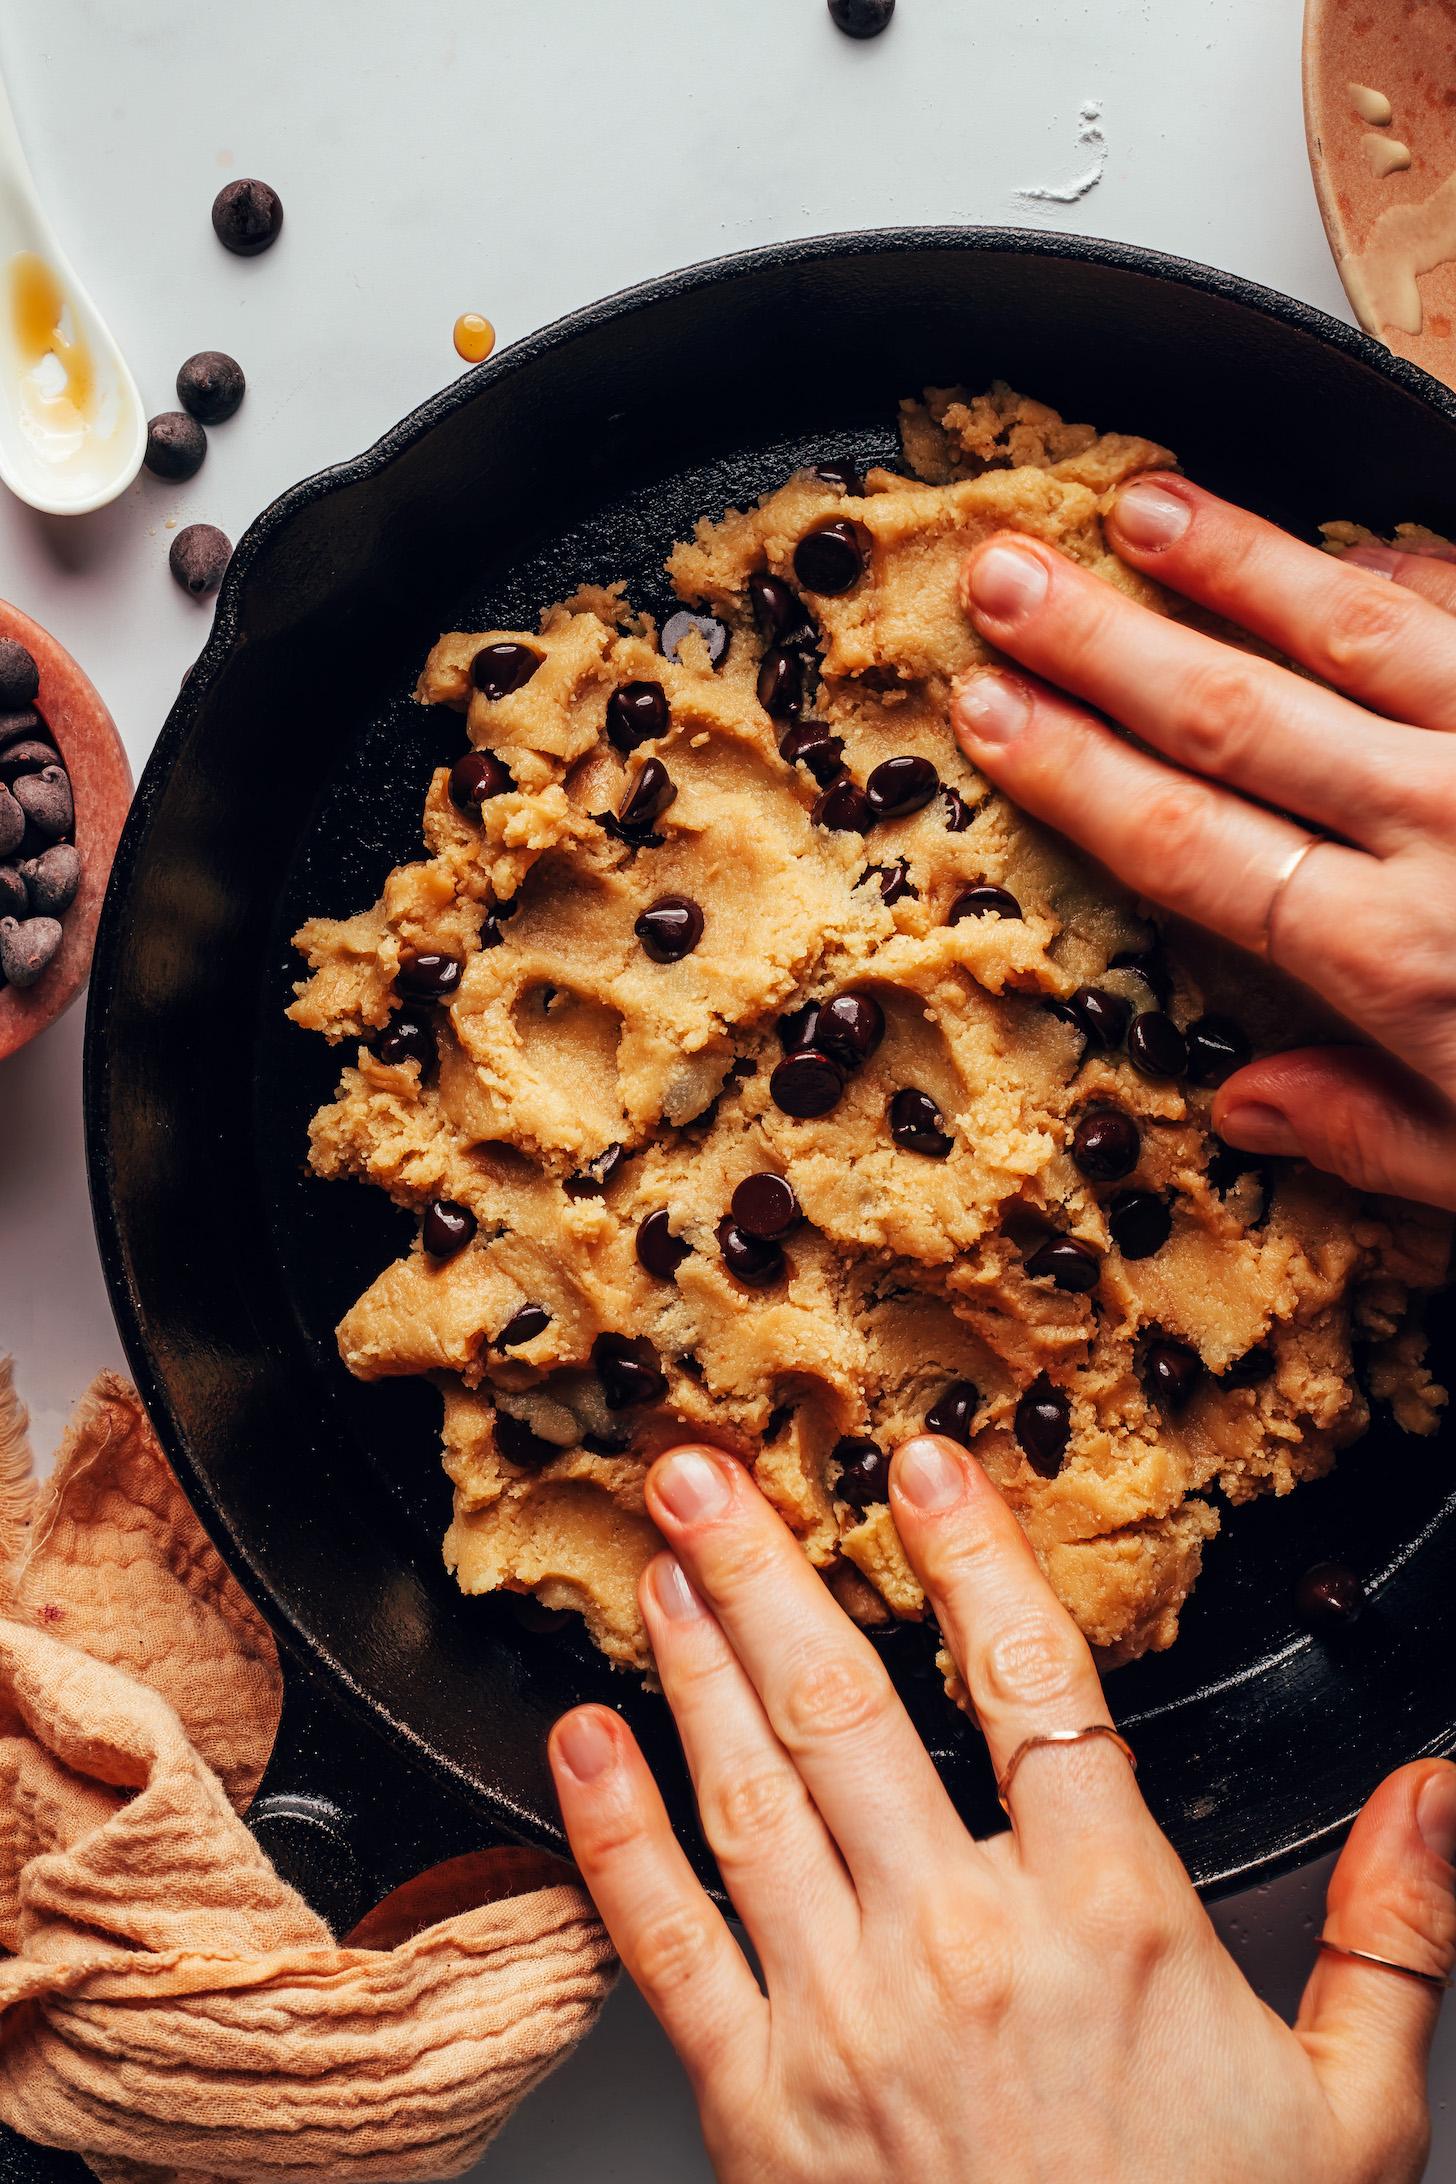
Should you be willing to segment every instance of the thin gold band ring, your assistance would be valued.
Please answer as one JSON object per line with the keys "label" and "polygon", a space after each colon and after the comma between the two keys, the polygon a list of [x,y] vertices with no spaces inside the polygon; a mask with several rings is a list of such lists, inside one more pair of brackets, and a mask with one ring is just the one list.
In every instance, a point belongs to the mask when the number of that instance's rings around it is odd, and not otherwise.
{"label": "thin gold band ring", "polygon": [[1340,1946],[1321,1936],[1319,1951],[1354,1962],[1375,1967],[1423,1983],[1440,1994],[1452,1987],[1451,1977],[1421,1970],[1389,1960],[1370,1952]]}
{"label": "thin gold band ring", "polygon": [[1136,1755],[1127,1740],[1110,1724],[1098,1723],[1075,1729],[1067,1729],[1044,1732],[1026,1738],[1013,1752],[997,1783],[997,1793],[1002,1809],[1011,1817],[1009,1796],[1013,1780],[1023,1760],[1033,1751],[1042,1747],[1071,1745],[1095,1738],[1104,1738],[1113,1744],[1123,1753],[1135,1775],[1137,1770]]}
{"label": "thin gold band ring", "polygon": [[1271,955],[1274,920],[1281,902],[1295,875],[1308,856],[1329,838],[1313,833],[1290,852],[1277,870],[1263,918],[1258,947],[1259,956],[1268,959]]}

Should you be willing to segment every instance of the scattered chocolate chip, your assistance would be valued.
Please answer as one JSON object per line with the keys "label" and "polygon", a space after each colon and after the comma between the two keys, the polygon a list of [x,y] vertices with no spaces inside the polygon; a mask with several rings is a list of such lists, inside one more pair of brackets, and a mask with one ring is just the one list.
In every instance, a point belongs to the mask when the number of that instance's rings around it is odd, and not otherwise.
{"label": "scattered chocolate chip", "polygon": [[375,1041],[373,1050],[381,1061],[396,1067],[411,1060],[417,1061],[423,1070],[434,1057],[435,1049],[433,1034],[426,1019],[409,1011],[402,1011],[393,1016]]}
{"label": "scattered chocolate chip", "polygon": [[668,658],[679,659],[681,645],[690,632],[696,631],[705,641],[710,666],[715,669],[720,665],[728,650],[731,633],[725,623],[715,617],[679,610],[668,618],[661,631],[661,649]]}
{"label": "scattered chocolate chip", "polygon": [[775,1243],[794,1229],[803,1220],[796,1194],[786,1178],[772,1171],[759,1171],[743,1178],[735,1188],[731,1201],[732,1216],[739,1229],[751,1237]]}
{"label": "scattered chocolate chip", "polygon": [[797,722],[780,740],[779,751],[787,763],[804,765],[821,788],[830,788],[843,774],[843,740],[832,732],[826,723],[818,720]]}
{"label": "scattered chocolate chip", "polygon": [[678,792],[665,764],[657,757],[649,757],[642,764],[632,779],[616,815],[620,827],[627,833],[647,830],[673,804]]}
{"label": "scattered chocolate chip", "polygon": [[484,802],[515,789],[516,784],[508,766],[493,752],[473,749],[457,760],[451,768],[448,787],[451,800],[462,813],[477,813]]}
{"label": "scattered chocolate chip", "polygon": [[950,1382],[925,1415],[924,1424],[928,1430],[970,1447],[973,1436],[973,1421],[980,1402],[980,1392],[970,1380],[961,1379]]}
{"label": "scattered chocolate chip", "polygon": [[936,769],[929,759],[915,754],[900,754],[879,762],[869,775],[864,793],[877,820],[900,819],[920,810],[932,800],[940,785]]}
{"label": "scattered chocolate chip", "polygon": [[776,1030],[782,1050],[789,1053],[805,1046],[814,1046],[819,1013],[819,1004],[810,1002],[780,1016],[777,1021]]}
{"label": "scattered chocolate chip", "polygon": [[59,917],[70,906],[78,890],[81,874],[81,857],[72,843],[56,843],[37,856],[22,862],[16,874],[24,884],[32,914]]}
{"label": "scattered chocolate chip", "polygon": [[665,965],[679,962],[696,948],[704,932],[704,915],[699,905],[689,898],[669,895],[660,898],[641,913],[634,922],[634,931],[646,954],[656,963]]}
{"label": "scattered chocolate chip", "polygon": [[865,794],[848,776],[831,784],[816,800],[811,810],[812,822],[831,831],[867,833],[874,822],[874,815]]}
{"label": "scattered chocolate chip", "polygon": [[799,656],[777,644],[764,653],[759,669],[756,688],[759,705],[775,720],[791,720],[799,713],[803,700],[803,666]]}
{"label": "scattered chocolate chip", "polygon": [[588,1161],[581,1172],[566,1179],[563,1186],[567,1197],[577,1200],[601,1197],[627,1157],[624,1147],[614,1142]]}
{"label": "scattered chocolate chip", "polygon": [[591,1360],[601,1382],[607,1407],[613,1411],[660,1399],[668,1385],[653,1345],[644,1337],[632,1338],[612,1333],[597,1335],[592,1345]]}
{"label": "scattered chocolate chip", "polygon": [[11,785],[22,775],[36,773],[48,766],[60,764],[59,753],[53,745],[43,740],[28,738],[10,743],[0,754],[0,779]]}
{"label": "scattered chocolate chip", "polygon": [[28,988],[41,977],[58,952],[62,937],[62,926],[54,917],[38,916],[21,920],[11,917],[0,917],[0,972],[7,983],[18,988]]}
{"label": "scattered chocolate chip", "polygon": [[1184,1343],[1165,1337],[1159,1337],[1148,1343],[1143,1360],[1144,1379],[1149,1395],[1167,1410],[1179,1410],[1187,1403],[1203,1373],[1202,1361],[1196,1351]]}
{"label": "scattered chocolate chip", "polygon": [[871,995],[850,991],[818,1006],[812,1043],[829,1054],[847,1074],[864,1065],[879,1047],[885,1034],[885,1019],[881,1006]]}
{"label": "scattered chocolate chip", "polygon": [[531,1341],[550,1324],[552,1315],[545,1307],[534,1303],[527,1303],[518,1309],[497,1336],[495,1346],[502,1350],[518,1347]]}
{"label": "scattered chocolate chip", "polygon": [[775,1068],[770,1079],[770,1094],[776,1106],[783,1112],[797,1119],[807,1119],[827,1113],[837,1105],[844,1088],[844,1075],[829,1054],[811,1047],[802,1047],[788,1054]]}
{"label": "scattered chocolate chip", "polygon": [[1131,1005],[1120,995],[1089,985],[1082,985],[1070,996],[1068,1004],[1092,1044],[1105,1051],[1115,1050],[1124,1040],[1132,1014]]}
{"label": "scattered chocolate chip", "polygon": [[784,579],[762,571],[752,573],[748,580],[749,597],[756,624],[765,641],[772,644],[810,641],[815,634],[812,620],[798,595]]}
{"label": "scattered chocolate chip", "polygon": [[506,640],[483,646],[473,657],[470,670],[472,683],[488,700],[497,701],[522,687],[532,679],[543,663],[544,655],[524,643]]}
{"label": "scattered chocolate chip", "polygon": [[23,919],[31,913],[32,904],[26,882],[20,870],[12,864],[0,864],[0,917]]}
{"label": "scattered chocolate chip", "polygon": [[1188,1053],[1186,1041],[1171,1017],[1159,1011],[1144,1011],[1135,1015],[1127,1034],[1127,1050],[1130,1061],[1142,1076],[1155,1081],[1170,1081],[1180,1079],[1187,1069]]}
{"label": "scattered chocolate chip", "polygon": [[870,548],[869,536],[862,526],[850,520],[835,520],[805,534],[794,551],[794,569],[802,587],[812,593],[833,597],[848,593],[863,576]]}
{"label": "scattered chocolate chip", "polygon": [[1271,1162],[1259,1155],[1230,1146],[1220,1139],[1214,1139],[1207,1172],[1210,1183],[1221,1199],[1227,1197],[1245,1174],[1257,1176],[1261,1189],[1261,1203],[1253,1224],[1260,1225],[1266,1217],[1274,1186],[1274,1175]]}
{"label": "scattered chocolate chip", "polygon": [[635,750],[642,742],[660,737],[666,732],[670,722],[670,709],[666,693],[660,684],[640,680],[627,683],[614,690],[607,703],[605,726],[607,738],[614,748],[625,755]]}
{"label": "scattered chocolate chip", "polygon": [[1033,1279],[1049,1278],[1059,1290],[1085,1295],[1096,1288],[1100,1277],[1101,1259],[1095,1249],[1083,1241],[1067,1236],[1058,1236],[1049,1239],[1026,1258],[1024,1271]]}
{"label": "scattered chocolate chip", "polygon": [[1109,969],[1129,969],[1144,981],[1160,1010],[1166,1013],[1170,1006],[1173,993],[1173,981],[1165,957],[1156,946],[1117,951],[1109,960]]}
{"label": "scattered chocolate chip", "polygon": [[261,253],[275,242],[283,224],[283,207],[277,193],[267,184],[255,178],[240,178],[225,185],[217,194],[212,205],[211,218],[215,234],[224,247],[234,254],[250,256]]}
{"label": "scattered chocolate chip", "polygon": [[931,1096],[917,1088],[909,1087],[896,1092],[890,1100],[887,1111],[890,1131],[895,1143],[903,1149],[934,1159],[945,1159],[952,1150],[954,1140],[945,1132],[943,1114]]}
{"label": "scattered chocolate chip", "polygon": [[199,470],[207,452],[207,439],[202,424],[181,410],[161,413],[147,421],[144,465],[155,476],[168,482],[190,479]]}
{"label": "scattered chocolate chip", "polygon": [[24,706],[0,712],[0,753],[18,743],[43,740],[44,730],[40,716],[32,707]]}
{"label": "scattered chocolate chip", "polygon": [[1022,1394],[1016,1406],[1014,1421],[1016,1437],[1032,1468],[1045,1479],[1055,1479],[1061,1470],[1070,1438],[1070,1404],[1065,1392],[1057,1388],[1043,1370]]}
{"label": "scattered chocolate chip", "polygon": [[1162,1197],[1153,1191],[1133,1191],[1122,1194],[1112,1202],[1108,1216],[1112,1237],[1123,1257],[1129,1260],[1139,1260],[1153,1255],[1167,1242],[1172,1226],[1170,1209]]}
{"label": "scattered chocolate chip", "polygon": [[866,39],[881,34],[888,26],[895,10],[895,0],[828,0],[828,9],[835,26],[847,35],[857,39]]}
{"label": "scattered chocolate chip", "polygon": [[561,1448],[537,1435],[523,1421],[506,1412],[497,1409],[494,1421],[494,1437],[497,1451],[510,1462],[523,1468],[539,1468],[562,1454]]}
{"label": "scattered chocolate chip", "polygon": [[69,833],[74,823],[74,803],[69,779],[63,767],[56,763],[44,767],[40,772],[23,775],[15,781],[11,793],[33,828],[49,840],[55,840]]}
{"label": "scattered chocolate chip", "polygon": [[453,1257],[472,1241],[477,1229],[477,1218],[470,1209],[454,1201],[435,1199],[426,1206],[421,1232],[423,1249],[428,1256],[438,1261]]}
{"label": "scattered chocolate chip", "polygon": [[1295,1592],[1296,1608],[1301,1619],[1311,1631],[1330,1633],[1345,1629],[1357,1621],[1366,1604],[1365,1588],[1357,1573],[1344,1564],[1328,1561],[1313,1565],[1299,1580]]}
{"label": "scattered chocolate chip", "polygon": [[878,881],[883,901],[887,907],[892,907],[903,899],[919,900],[919,891],[910,880],[908,861],[903,858],[889,864],[868,867],[855,884],[856,889],[872,878]]}
{"label": "scattered chocolate chip", "polygon": [[752,1058],[738,1055],[730,1064],[728,1074],[730,1078],[740,1080],[755,1077],[758,1072],[758,1062]]}
{"label": "scattered chocolate chip", "polygon": [[241,404],[247,386],[242,369],[235,359],[223,352],[203,351],[190,356],[179,369],[176,380],[176,392],[183,409],[204,425],[219,424],[233,416]]}
{"label": "scattered chocolate chip", "polygon": [[777,1283],[785,1273],[785,1260],[780,1246],[776,1241],[753,1236],[730,1217],[724,1217],[717,1225],[715,1232],[725,1266],[738,1281],[750,1288],[764,1288]]}
{"label": "scattered chocolate chip", "polygon": [[962,890],[951,904],[946,923],[952,927],[967,918],[980,918],[990,915],[1009,920],[1022,920],[1023,913],[1017,898],[1007,890],[984,882]]}
{"label": "scattered chocolate chip", "polygon": [[941,798],[945,813],[946,830],[953,834],[965,831],[974,816],[973,809],[962,793],[957,788],[943,783],[941,790]]}
{"label": "scattered chocolate chip", "polygon": [[9,789],[0,785],[0,857],[7,857],[21,845],[26,831],[26,814]]}
{"label": "scattered chocolate chip", "polygon": [[635,1242],[636,1258],[645,1271],[655,1279],[672,1280],[680,1264],[690,1255],[691,1245],[671,1232],[669,1209],[660,1208],[645,1217],[638,1227]]}
{"label": "scattered chocolate chip", "polygon": [[214,525],[198,523],[186,526],[176,534],[169,553],[169,566],[174,580],[194,598],[201,598],[216,590],[231,558],[232,546],[225,533]]}
{"label": "scattered chocolate chip", "polygon": [[846,495],[857,497],[862,493],[862,482],[856,469],[847,462],[832,461],[815,466],[815,477]]}
{"label": "scattered chocolate chip", "polygon": [[479,947],[484,950],[493,949],[504,944],[504,934],[500,920],[494,912],[488,912],[482,922],[479,933]]}
{"label": "scattered chocolate chip", "polygon": [[442,1000],[454,993],[459,986],[463,968],[459,959],[443,952],[430,950],[401,955],[396,976],[396,983],[400,991],[413,998],[429,1000]]}
{"label": "scattered chocolate chip", "polygon": [[1273,1351],[1265,1346],[1257,1346],[1230,1363],[1220,1377],[1223,1386],[1236,1389],[1253,1387],[1262,1384],[1272,1377],[1277,1367],[1277,1360]]}
{"label": "scattered chocolate chip", "polygon": [[1188,1051],[1188,1075],[1195,1084],[1206,1087],[1215,1087],[1248,1062],[1251,1054],[1250,1044],[1241,1027],[1227,1017],[1207,1014],[1191,1024],[1186,1034]]}
{"label": "scattered chocolate chip", "polygon": [[863,1510],[872,1504],[888,1502],[890,1459],[877,1442],[864,1436],[844,1436],[836,1443],[831,1458],[841,1467],[832,1491],[856,1510]]}
{"label": "scattered chocolate chip", "polygon": [[1072,1157],[1079,1171],[1091,1181],[1103,1183],[1119,1181],[1132,1172],[1140,1155],[1140,1132],[1132,1117],[1119,1109],[1104,1106],[1089,1109],[1078,1122],[1072,1140]]}
{"label": "scattered chocolate chip", "polygon": [[15,639],[0,638],[0,710],[7,713],[30,707],[38,694],[39,684],[39,670],[34,657],[25,646]]}

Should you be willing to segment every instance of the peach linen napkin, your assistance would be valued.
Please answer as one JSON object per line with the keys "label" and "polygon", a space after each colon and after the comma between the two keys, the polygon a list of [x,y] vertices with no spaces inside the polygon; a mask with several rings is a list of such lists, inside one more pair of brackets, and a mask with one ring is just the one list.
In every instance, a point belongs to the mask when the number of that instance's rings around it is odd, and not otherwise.
{"label": "peach linen napkin", "polygon": [[610,1947],[585,1895],[555,1860],[515,1850],[455,1860],[393,1894],[342,1944],[278,1875],[239,1817],[259,1785],[277,1730],[283,1687],[272,1636],[217,1557],[165,1463],[134,1390],[104,1373],[77,1406],[51,1481],[36,1486],[8,1360],[0,1363],[0,1948],[0,2117],[30,2139],[83,2154],[104,2184],[211,2184],[218,2179],[399,2184],[454,2175],[474,2161],[507,2114],[588,2030],[615,1973]]}

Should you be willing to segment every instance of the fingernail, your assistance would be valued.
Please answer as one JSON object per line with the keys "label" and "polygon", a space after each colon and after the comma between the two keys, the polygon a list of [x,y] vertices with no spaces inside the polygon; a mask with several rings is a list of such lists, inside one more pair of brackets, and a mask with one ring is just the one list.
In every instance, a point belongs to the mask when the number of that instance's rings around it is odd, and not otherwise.
{"label": "fingernail", "polygon": [[1145,480],[1135,482],[1124,488],[1115,501],[1111,513],[1114,527],[1126,543],[1142,551],[1153,552],[1165,549],[1183,536],[1192,521],[1192,507],[1180,495],[1157,483]]}
{"label": "fingernail", "polygon": [[657,1494],[671,1515],[684,1524],[718,1513],[726,1506],[729,1496],[729,1484],[720,1466],[705,1455],[691,1450],[670,1455],[659,1464],[654,1474],[654,1483]]}
{"label": "fingernail", "polygon": [[1428,1778],[1420,1790],[1416,1807],[1416,1817],[1421,1834],[1428,1847],[1439,1857],[1449,1862],[1456,1858],[1456,1769],[1447,1766]]}
{"label": "fingernail", "polygon": [[1031,708],[1030,692],[1019,679],[990,668],[971,675],[958,690],[954,701],[955,722],[973,742],[994,746],[1011,741],[1027,723]]}
{"label": "fingernail", "polygon": [[1376,544],[1363,544],[1350,549],[1341,556],[1342,561],[1391,580],[1395,578],[1399,568],[1401,557],[1397,551],[1387,546]]}
{"label": "fingernail", "polygon": [[964,1475],[961,1465],[936,1439],[926,1437],[912,1439],[899,1450],[895,1465],[895,1481],[904,1497],[916,1508],[927,1513],[942,1511],[952,1505],[964,1489]]}
{"label": "fingernail", "polygon": [[1302,1147],[1283,1113],[1267,1104],[1250,1102],[1227,1109],[1218,1120],[1219,1133],[1228,1142],[1244,1150],[1273,1154],[1298,1154]]}
{"label": "fingernail", "polygon": [[586,1708],[569,1714],[558,1724],[555,1740],[556,1752],[568,1770],[579,1782],[585,1783],[600,1779],[615,1762],[617,1741],[599,1713]]}
{"label": "fingernail", "polygon": [[1039,556],[1019,544],[997,541],[973,556],[967,572],[967,586],[971,604],[989,617],[1002,621],[1014,620],[1034,610],[1045,598],[1049,581],[1049,572]]}
{"label": "fingernail", "polygon": [[671,1621],[686,1622],[699,1618],[703,1612],[703,1604],[678,1561],[670,1556],[662,1556],[653,1564],[652,1583],[654,1596],[661,1612]]}

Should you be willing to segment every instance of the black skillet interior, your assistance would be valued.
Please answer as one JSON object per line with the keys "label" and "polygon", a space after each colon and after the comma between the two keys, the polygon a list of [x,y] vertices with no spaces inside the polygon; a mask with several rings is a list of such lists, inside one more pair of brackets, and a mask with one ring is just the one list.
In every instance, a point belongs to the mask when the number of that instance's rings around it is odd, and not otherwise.
{"label": "black skillet interior", "polygon": [[[379,1194],[304,1178],[305,1125],[341,1060],[281,1016],[297,966],[286,937],[305,912],[363,908],[392,864],[416,853],[423,789],[459,732],[410,706],[412,679],[441,627],[522,626],[585,580],[627,577],[634,598],[660,609],[663,553],[696,519],[771,486],[798,462],[895,457],[895,398],[929,383],[1004,377],[1079,417],[1164,438],[1198,479],[1307,535],[1326,516],[1449,525],[1456,496],[1456,404],[1446,391],[1331,320],[1231,278],[1103,243],[988,231],[932,231],[782,246],[674,276],[580,314],[467,375],[359,461],[299,486],[258,520],[234,559],[206,656],[180,697],[142,783],[112,881],[90,994],[87,1135],[101,1244],[124,1339],[171,1456],[216,1538],[272,1619],[353,1700],[506,1825],[542,1842],[559,1840],[542,1744],[557,1711],[588,1695],[616,1704],[642,1735],[685,1834],[693,1821],[664,1705],[608,1670],[577,1638],[526,1634],[503,1602],[461,1600],[439,1562],[448,1497],[436,1454],[437,1400],[425,1385],[355,1386],[336,1361],[331,1326],[403,1238],[402,1218]],[[1329,1482],[1227,1517],[1174,1651],[1118,1673],[1111,1698],[1141,1752],[1143,1785],[1197,1880],[1214,1888],[1256,1876],[1330,1838],[1392,1763],[1451,1744],[1456,1541],[1450,1438],[1415,1444],[1380,1422]],[[939,1697],[922,1634],[904,1629],[883,1643],[949,1783],[974,1818],[988,1818],[988,1779],[975,1735]],[[1308,1561],[1331,1554],[1353,1561],[1375,1585],[1378,1603],[1339,1649],[1312,1644],[1294,1626],[1290,1587]]]}

